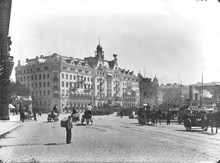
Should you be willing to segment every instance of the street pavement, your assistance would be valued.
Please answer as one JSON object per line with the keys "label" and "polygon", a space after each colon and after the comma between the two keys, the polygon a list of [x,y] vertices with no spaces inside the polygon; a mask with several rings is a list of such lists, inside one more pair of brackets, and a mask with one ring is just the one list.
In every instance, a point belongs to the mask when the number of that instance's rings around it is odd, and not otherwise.
{"label": "street pavement", "polygon": [[[38,121],[27,121],[23,123],[19,121],[19,115],[17,121],[10,121],[7,123],[16,123],[20,125],[17,129],[10,132],[0,139],[0,160],[7,162],[179,162],[183,163],[187,162],[201,162],[216,163],[220,158],[220,134],[211,134],[209,128],[208,132],[204,132],[199,128],[194,128],[191,132],[186,131],[183,125],[178,125],[175,121],[171,122],[171,125],[166,125],[164,120],[162,125],[146,125],[142,126],[137,123],[137,119],[130,119],[126,116],[122,118],[116,116],[116,114],[105,116],[94,116],[94,121],[93,125],[81,125],[77,123],[74,123],[72,134],[72,144],[66,144],[65,139],[65,128],[60,128],[60,121],[56,122],[46,122],[46,114],[38,117]],[[61,114],[60,119],[69,116],[66,114]],[[1,122],[2,124],[7,122]]]}
{"label": "street pavement", "polygon": [[20,126],[22,122],[20,122],[20,115],[14,115],[10,113],[10,120],[0,120],[0,138],[6,134],[9,134],[7,133],[11,132]]}

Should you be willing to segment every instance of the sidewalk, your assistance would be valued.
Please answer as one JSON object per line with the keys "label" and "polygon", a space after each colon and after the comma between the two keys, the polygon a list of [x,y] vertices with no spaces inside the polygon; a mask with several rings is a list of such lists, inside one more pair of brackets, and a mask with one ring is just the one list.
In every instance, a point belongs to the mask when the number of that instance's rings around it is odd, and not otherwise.
{"label": "sidewalk", "polygon": [[0,120],[0,138],[6,134],[19,127],[22,123],[20,121],[20,116],[19,114],[17,115],[10,114],[10,120]]}

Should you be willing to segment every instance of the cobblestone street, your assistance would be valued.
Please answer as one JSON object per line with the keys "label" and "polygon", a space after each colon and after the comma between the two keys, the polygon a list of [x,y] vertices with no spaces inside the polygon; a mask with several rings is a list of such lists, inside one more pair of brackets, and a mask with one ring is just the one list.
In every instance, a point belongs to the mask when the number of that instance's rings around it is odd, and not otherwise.
{"label": "cobblestone street", "polygon": [[[38,121],[27,121],[23,123],[19,122],[20,126],[0,139],[0,157],[3,162],[214,162],[220,161],[220,134],[211,134],[210,129],[206,132],[204,132],[199,128],[193,128],[191,132],[186,131],[183,125],[179,125],[174,121],[169,127],[164,123],[161,125],[149,125],[139,126],[137,119],[129,119],[126,116],[122,118],[118,117],[115,114],[107,116],[94,116],[94,125],[82,125],[75,123],[72,132],[72,144],[66,144],[65,139],[66,134],[65,129],[60,127],[60,121],[56,122],[46,122],[46,115],[38,117]],[[69,115],[64,114],[60,116],[60,119]]]}

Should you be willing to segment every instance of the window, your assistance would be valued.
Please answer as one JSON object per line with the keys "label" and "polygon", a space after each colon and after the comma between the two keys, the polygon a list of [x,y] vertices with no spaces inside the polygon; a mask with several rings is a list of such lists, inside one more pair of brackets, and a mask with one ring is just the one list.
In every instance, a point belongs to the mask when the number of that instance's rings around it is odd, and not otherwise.
{"label": "window", "polygon": [[62,81],[62,87],[64,87],[64,81]]}
{"label": "window", "polygon": [[39,74],[39,79],[41,79],[41,74]]}
{"label": "window", "polygon": [[37,75],[35,75],[35,80],[37,80]]}
{"label": "window", "polygon": [[38,96],[38,92],[36,90],[35,95]]}
{"label": "window", "polygon": [[24,81],[26,81],[26,77],[24,75]]}
{"label": "window", "polygon": [[28,75],[27,77],[27,81],[29,81],[30,77]]}
{"label": "window", "polygon": [[67,70],[67,67],[62,67],[63,70]]}
{"label": "window", "polygon": [[36,84],[38,83],[35,83],[35,87],[36,89],[38,85]]}
{"label": "window", "polygon": [[48,80],[47,85],[49,88],[50,86],[50,82]]}
{"label": "window", "polygon": [[44,90],[44,96],[46,96],[46,90]]}
{"label": "window", "polygon": [[47,78],[46,77],[45,73],[44,75],[43,73],[43,79]]}
{"label": "window", "polygon": [[72,80],[72,75],[70,75],[70,80]]}
{"label": "window", "polygon": [[49,68],[50,67],[46,66],[45,65],[44,70],[48,70]]}
{"label": "window", "polygon": [[42,91],[40,90],[39,92],[39,96],[42,96]]}
{"label": "window", "polygon": [[68,82],[66,82],[66,87],[68,87]]}
{"label": "window", "polygon": [[31,75],[31,80],[33,80],[33,75]]}
{"label": "window", "polygon": [[44,81],[43,83],[43,87],[46,87],[46,83]]}
{"label": "window", "polygon": [[47,77],[48,78],[50,78],[50,74],[48,72]]}
{"label": "window", "polygon": [[40,67],[37,67],[36,70],[36,72],[39,72],[40,71]]}
{"label": "window", "polygon": [[39,84],[39,88],[41,88],[41,81]]}
{"label": "window", "polygon": [[33,88],[33,83],[31,83],[31,88]]}
{"label": "window", "polygon": [[76,77],[74,74],[74,79],[75,81]]}
{"label": "window", "polygon": [[66,74],[66,79],[68,79],[68,74]]}
{"label": "window", "polygon": [[64,79],[64,74],[62,72],[62,79]]}
{"label": "window", "polygon": [[48,95],[49,97],[50,95],[50,90],[47,91]]}

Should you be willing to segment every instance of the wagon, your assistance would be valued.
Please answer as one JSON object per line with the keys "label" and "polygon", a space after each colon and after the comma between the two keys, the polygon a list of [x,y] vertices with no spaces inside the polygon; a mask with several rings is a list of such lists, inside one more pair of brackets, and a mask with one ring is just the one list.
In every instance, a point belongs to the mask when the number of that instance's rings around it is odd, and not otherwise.
{"label": "wagon", "polygon": [[203,131],[207,130],[207,113],[203,112],[199,112],[197,113],[192,113],[188,114],[183,117],[184,122],[184,126],[188,132],[189,131],[190,131],[192,127],[201,127]]}
{"label": "wagon", "polygon": [[49,114],[48,112],[48,116],[47,121],[50,122],[53,120],[54,121],[58,121],[59,120],[58,115],[59,117],[59,114],[50,112]]}

